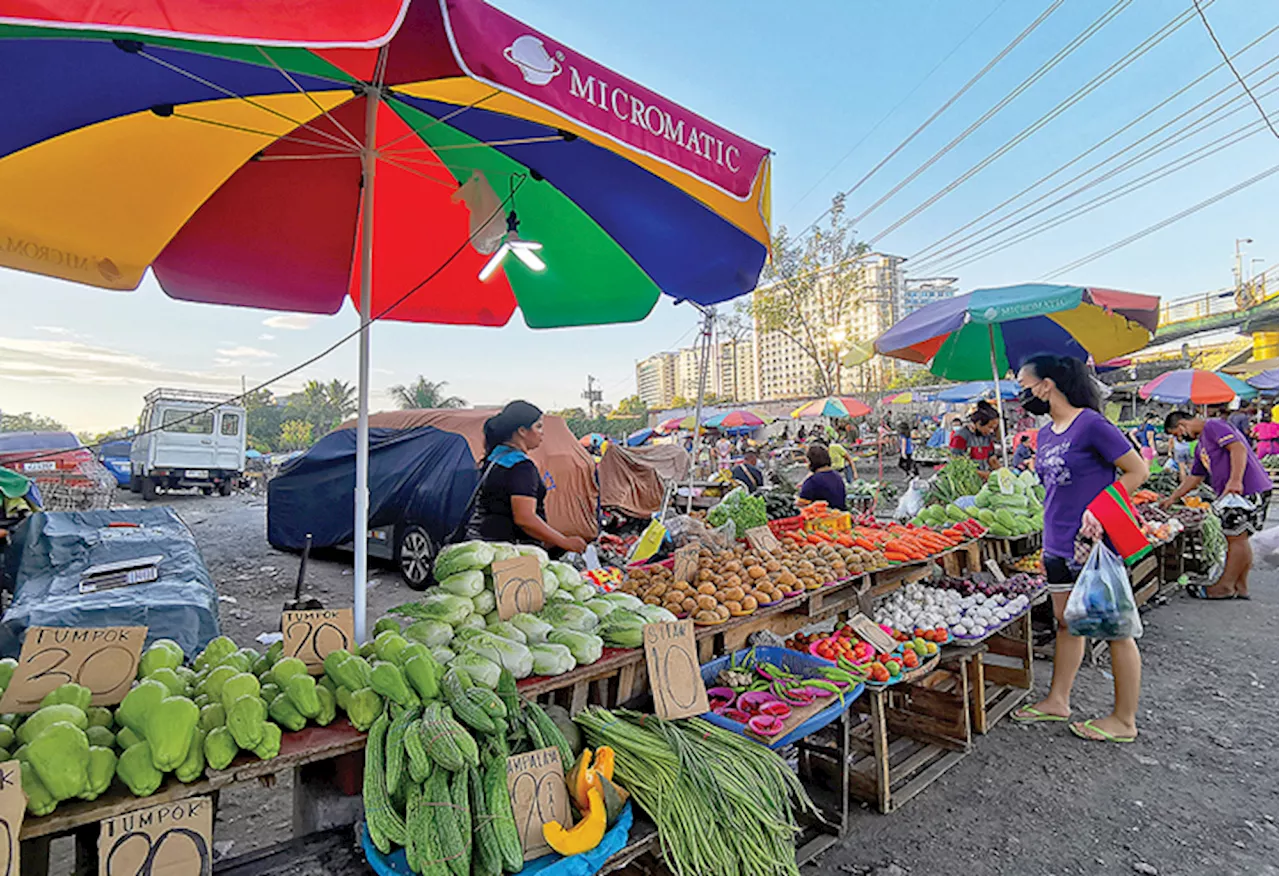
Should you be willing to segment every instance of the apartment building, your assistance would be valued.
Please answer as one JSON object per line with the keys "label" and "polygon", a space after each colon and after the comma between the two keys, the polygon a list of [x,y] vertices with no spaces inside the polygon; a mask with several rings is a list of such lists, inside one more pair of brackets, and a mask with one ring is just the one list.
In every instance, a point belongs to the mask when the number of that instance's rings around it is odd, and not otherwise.
{"label": "apartment building", "polygon": [[676,373],[677,355],[669,352],[660,352],[638,362],[635,367],[636,373],[637,393],[646,406],[652,410],[670,407],[673,399],[678,395]]}

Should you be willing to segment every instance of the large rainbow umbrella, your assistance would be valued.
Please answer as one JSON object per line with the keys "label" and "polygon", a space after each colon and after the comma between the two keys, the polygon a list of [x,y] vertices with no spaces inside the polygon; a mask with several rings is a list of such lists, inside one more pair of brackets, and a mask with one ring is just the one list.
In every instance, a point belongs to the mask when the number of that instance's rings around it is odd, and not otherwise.
{"label": "large rainbow umbrella", "polygon": [[791,417],[796,418],[824,417],[839,418],[856,418],[870,413],[871,408],[856,398],[835,396],[810,401],[791,412]]}
{"label": "large rainbow umbrella", "polygon": [[118,291],[136,290],[149,267],[164,293],[178,300],[333,314],[349,296],[362,317],[355,500],[356,633],[363,638],[367,519],[368,324],[375,319],[501,326],[520,308],[525,324],[538,328],[636,321],[649,314],[662,293],[708,306],[752,290],[765,260],[769,237],[769,152],[477,0],[315,0],[306,4],[204,0],[70,0],[64,3],[0,0],[0,238],[0,265]]}
{"label": "large rainbow umbrella", "polygon": [[1217,404],[1229,402],[1238,397],[1246,400],[1255,397],[1258,391],[1243,381],[1228,375],[1194,369],[1185,369],[1163,373],[1141,387],[1138,394],[1143,398],[1170,404]]}
{"label": "large rainbow umbrella", "polygon": [[702,423],[705,427],[721,429],[754,428],[765,425],[765,421],[753,412],[745,410],[734,410],[714,415]]}

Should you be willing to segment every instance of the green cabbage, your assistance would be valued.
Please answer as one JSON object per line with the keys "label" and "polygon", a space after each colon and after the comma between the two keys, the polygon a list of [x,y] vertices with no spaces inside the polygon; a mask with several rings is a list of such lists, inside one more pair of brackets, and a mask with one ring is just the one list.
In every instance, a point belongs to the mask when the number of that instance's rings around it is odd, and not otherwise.
{"label": "green cabbage", "polygon": [[559,589],[549,594],[544,594],[546,603],[572,603],[575,601],[572,593],[564,589]]}
{"label": "green cabbage", "polygon": [[616,605],[634,611],[639,611],[644,604],[641,599],[631,594],[616,591],[609,593],[601,594],[598,598],[612,602]]}
{"label": "green cabbage", "polygon": [[527,637],[520,629],[509,622],[500,622],[496,623],[491,623],[486,626],[486,631],[493,634],[512,641],[522,644],[527,644]]}
{"label": "green cabbage", "polygon": [[560,586],[559,580],[553,572],[547,568],[543,568],[541,573],[543,590],[544,597],[559,590]]}
{"label": "green cabbage", "polygon": [[498,562],[513,558],[519,554],[515,546],[511,544],[502,542],[489,543],[493,551],[493,555],[492,562]]}
{"label": "green cabbage", "polygon": [[558,602],[545,606],[538,616],[556,628],[567,628],[587,632],[594,630],[599,625],[599,617],[587,607],[571,603]]}
{"label": "green cabbage", "polygon": [[572,653],[567,646],[559,644],[539,643],[530,646],[530,650],[533,657],[533,674],[544,676],[553,676],[562,674],[575,668],[576,662]]}
{"label": "green cabbage", "polygon": [[562,562],[553,561],[546,564],[546,569],[549,569],[556,577],[560,587],[569,588],[575,587],[582,583],[582,579],[580,574],[577,569],[570,565]]}
{"label": "green cabbage", "polygon": [[538,643],[545,642],[548,634],[553,628],[550,623],[532,614],[526,613],[517,613],[510,619],[510,623],[518,629],[525,635],[527,643]]}
{"label": "green cabbage", "polygon": [[414,622],[404,629],[403,634],[406,638],[432,648],[446,645],[452,640],[454,633],[453,629],[448,623],[435,620],[420,620]]}
{"label": "green cabbage", "polygon": [[648,623],[674,622],[679,619],[673,613],[661,606],[648,604],[643,604],[638,612],[645,618]]}
{"label": "green cabbage", "polygon": [[578,665],[585,665],[593,663],[600,659],[604,644],[601,638],[593,634],[571,629],[558,628],[552,631],[548,636],[548,642],[567,646],[572,653],[574,658]]}
{"label": "green cabbage", "polygon": [[480,630],[477,635],[467,638],[462,645],[463,653],[471,651],[497,663],[508,670],[518,679],[526,677],[532,673],[532,657],[526,645]]}
{"label": "green cabbage", "polygon": [[483,569],[494,561],[494,549],[489,543],[481,541],[469,541],[443,547],[436,557],[433,569],[433,574],[437,581],[441,581],[461,571]]}
{"label": "green cabbage", "polygon": [[594,585],[586,583],[581,583],[573,587],[567,588],[573,595],[574,600],[579,603],[584,603],[600,594]]}
{"label": "green cabbage", "polygon": [[487,615],[496,609],[496,599],[494,593],[490,590],[486,589],[472,597],[475,614]]}
{"label": "green cabbage", "polygon": [[484,590],[485,580],[483,571],[473,569],[456,573],[440,582],[441,589],[452,594],[469,598],[475,597]]}
{"label": "green cabbage", "polygon": [[598,617],[603,618],[607,617],[614,609],[618,607],[614,602],[597,597],[587,600],[584,604],[584,606],[594,612]]}
{"label": "green cabbage", "polygon": [[441,664],[447,664],[454,660],[456,656],[455,652],[450,648],[442,646],[438,646],[431,649],[432,656]]}
{"label": "green cabbage", "polygon": [[458,629],[470,627],[483,630],[486,625],[484,616],[472,612],[467,615],[462,622],[458,625]]}
{"label": "green cabbage", "polygon": [[485,614],[486,626],[492,624],[500,622],[502,620],[500,615],[496,608],[495,609]]}
{"label": "green cabbage", "polygon": [[449,665],[464,669],[475,684],[491,689],[496,689],[501,673],[501,667],[495,662],[474,651],[464,649],[453,658]]}
{"label": "green cabbage", "polygon": [[549,557],[544,549],[535,545],[520,544],[515,546],[517,554],[523,556],[528,556],[536,558],[542,567],[549,563]]}
{"label": "green cabbage", "polygon": [[433,620],[446,623],[453,627],[457,626],[473,613],[473,605],[470,599],[446,593],[424,603],[409,603],[389,609],[390,613],[405,615],[416,620]]}

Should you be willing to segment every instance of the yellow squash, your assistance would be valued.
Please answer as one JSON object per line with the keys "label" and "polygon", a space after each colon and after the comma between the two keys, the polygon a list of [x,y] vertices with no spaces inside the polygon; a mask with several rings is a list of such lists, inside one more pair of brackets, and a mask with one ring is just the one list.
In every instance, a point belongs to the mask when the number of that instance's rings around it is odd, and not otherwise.
{"label": "yellow squash", "polygon": [[571,828],[567,829],[557,822],[548,822],[543,825],[544,839],[553,850],[565,856],[579,854],[595,848],[602,840],[606,829],[607,813],[599,788],[593,786],[588,792],[588,806],[582,819]]}

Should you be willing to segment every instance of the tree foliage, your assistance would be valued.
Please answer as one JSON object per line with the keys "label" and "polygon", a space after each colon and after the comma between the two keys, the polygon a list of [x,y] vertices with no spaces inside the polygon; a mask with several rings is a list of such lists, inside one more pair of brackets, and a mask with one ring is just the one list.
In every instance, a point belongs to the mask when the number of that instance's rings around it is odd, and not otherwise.
{"label": "tree foliage", "polygon": [[839,195],[832,199],[832,206],[824,223],[800,238],[793,238],[784,225],[773,237],[773,259],[766,265],[762,280],[768,291],[754,296],[749,309],[761,332],[777,332],[795,344],[812,365],[814,372],[814,391],[821,395],[834,394],[837,390],[842,359],[852,338],[847,337],[845,329],[853,312],[861,303],[857,259],[868,251],[866,245],[857,241],[851,223],[845,214],[844,196]]}
{"label": "tree foliage", "polygon": [[0,414],[0,432],[47,431],[66,431],[66,426],[62,423],[53,418],[29,412],[24,412],[16,414]]}
{"label": "tree foliage", "polygon": [[389,392],[395,404],[402,409],[458,409],[468,407],[468,402],[461,397],[444,394],[447,381],[430,381],[419,375],[415,381],[407,385],[395,385],[390,388]]}
{"label": "tree foliage", "polygon": [[616,406],[610,416],[615,418],[620,417],[644,417],[647,413],[647,407],[638,394],[622,398]]}
{"label": "tree foliage", "polygon": [[298,419],[285,420],[281,425],[278,440],[278,450],[297,450],[309,448],[313,439],[312,425],[308,422]]}

